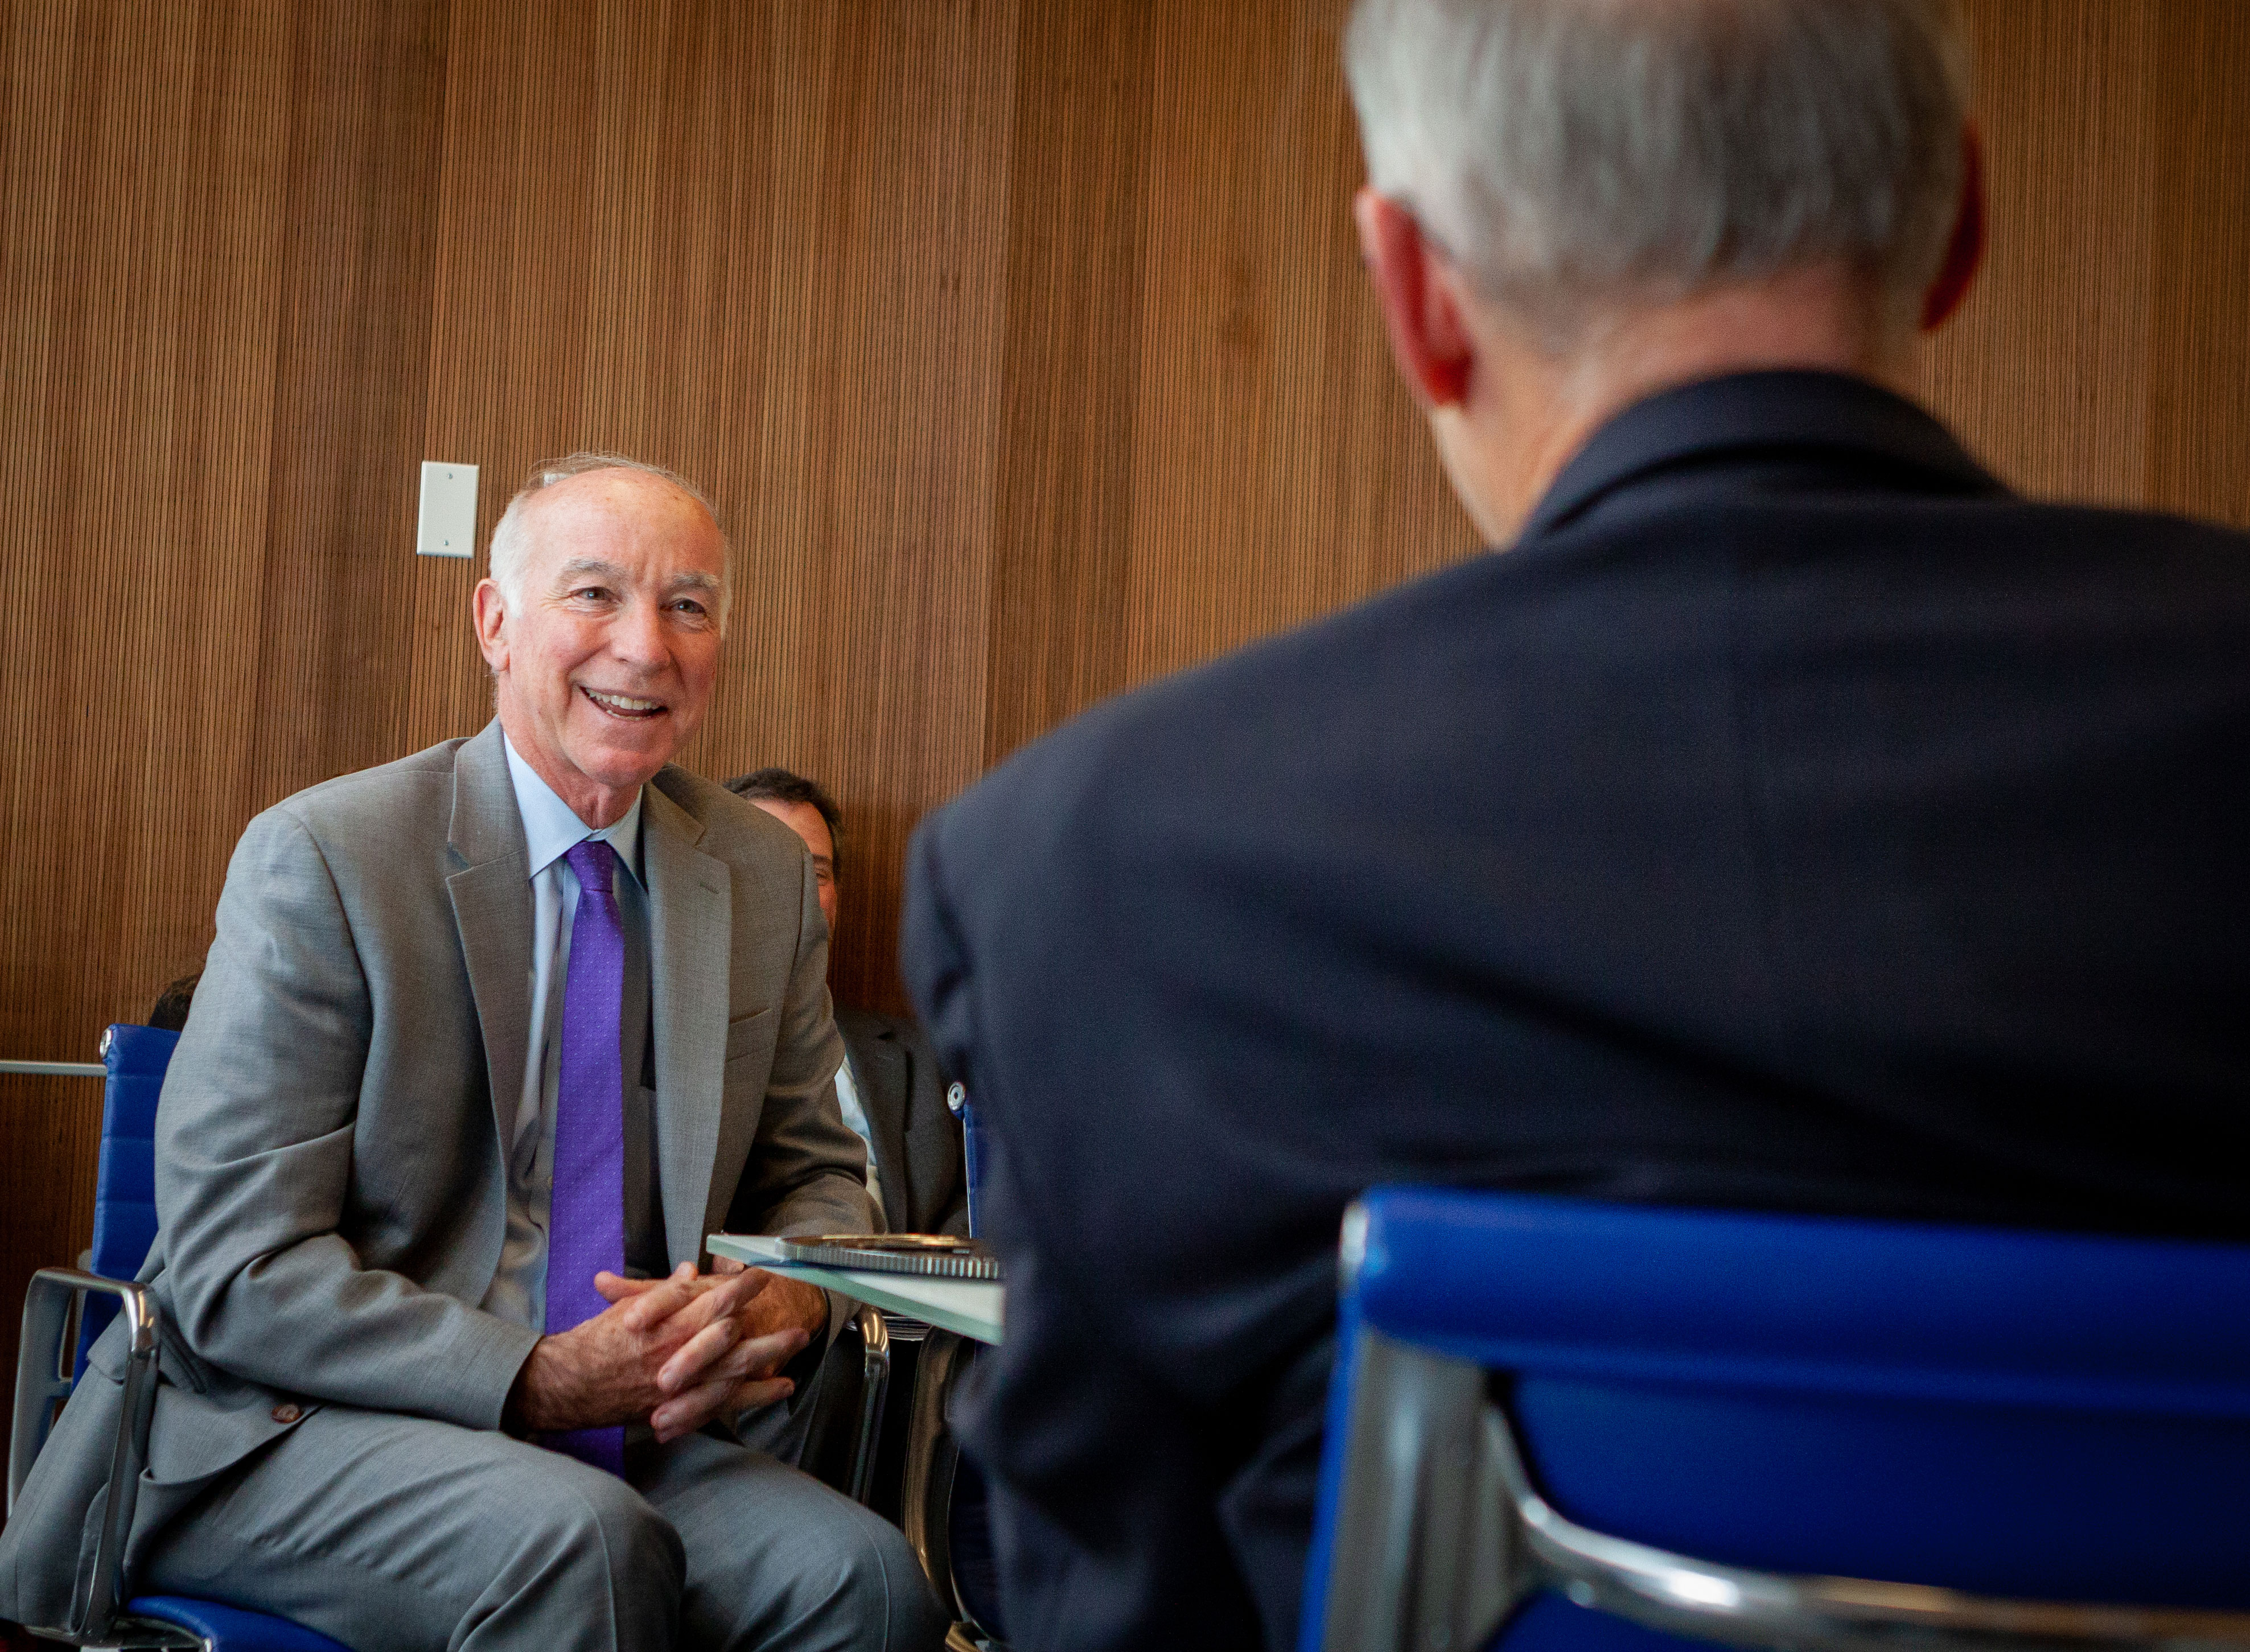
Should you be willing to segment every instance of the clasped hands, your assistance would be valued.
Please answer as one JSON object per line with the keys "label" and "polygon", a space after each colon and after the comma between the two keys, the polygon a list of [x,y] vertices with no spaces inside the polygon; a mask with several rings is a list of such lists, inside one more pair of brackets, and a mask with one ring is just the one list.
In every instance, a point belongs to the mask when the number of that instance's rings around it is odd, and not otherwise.
{"label": "clasped hands", "polygon": [[611,1306],[571,1330],[542,1337],[521,1368],[508,1401],[507,1418],[526,1431],[546,1432],[608,1427],[645,1418],[661,1442],[696,1431],[714,1418],[779,1401],[793,1392],[794,1383],[776,1373],[826,1326],[827,1298],[813,1286],[720,1257],[708,1275],[686,1263],[661,1280],[633,1280],[598,1272],[594,1284]]}

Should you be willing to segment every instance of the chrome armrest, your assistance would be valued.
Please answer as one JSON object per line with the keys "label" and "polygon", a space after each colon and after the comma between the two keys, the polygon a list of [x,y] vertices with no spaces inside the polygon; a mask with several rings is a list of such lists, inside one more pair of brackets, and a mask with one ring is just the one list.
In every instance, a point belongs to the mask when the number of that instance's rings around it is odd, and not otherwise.
{"label": "chrome armrest", "polygon": [[1942,1588],[1853,1579],[1773,1573],[1702,1560],[1592,1531],[1562,1516],[1533,1487],[1506,1415],[1487,1398],[1482,1369],[1363,1330],[1333,1538],[1322,1641],[1324,1652],[1418,1652],[1428,1647],[1486,1647],[1533,1593],[1553,1589],[1575,1603],[1666,1632],[1766,1652],[2019,1652],[2060,1647],[2072,1652],[2239,1652],[2250,1648],[2250,1614],[2002,1600]]}
{"label": "chrome armrest", "polygon": [[71,1395],[75,1351],[66,1333],[77,1319],[76,1307],[89,1292],[117,1297],[128,1333],[124,1402],[111,1461],[91,1582],[81,1617],[64,1630],[72,1641],[106,1637],[116,1613],[121,1560],[146,1459],[156,1383],[161,1323],[155,1302],[144,1286],[70,1269],[44,1269],[34,1274],[24,1303],[9,1457],[8,1504],[10,1514],[51,1430],[59,1402]]}
{"label": "chrome armrest", "polygon": [[883,1314],[871,1304],[858,1304],[854,1319],[860,1333],[863,1362],[859,1414],[849,1493],[857,1503],[867,1505],[872,1488],[892,1368],[887,1327]]}

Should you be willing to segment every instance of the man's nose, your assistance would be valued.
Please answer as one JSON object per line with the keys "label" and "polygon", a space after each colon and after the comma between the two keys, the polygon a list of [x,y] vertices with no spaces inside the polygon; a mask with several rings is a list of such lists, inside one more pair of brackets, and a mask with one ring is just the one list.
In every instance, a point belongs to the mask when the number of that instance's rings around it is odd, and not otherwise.
{"label": "man's nose", "polygon": [[628,603],[611,623],[609,637],[610,649],[618,659],[644,670],[658,670],[669,657],[668,642],[659,606],[653,602],[638,601]]}

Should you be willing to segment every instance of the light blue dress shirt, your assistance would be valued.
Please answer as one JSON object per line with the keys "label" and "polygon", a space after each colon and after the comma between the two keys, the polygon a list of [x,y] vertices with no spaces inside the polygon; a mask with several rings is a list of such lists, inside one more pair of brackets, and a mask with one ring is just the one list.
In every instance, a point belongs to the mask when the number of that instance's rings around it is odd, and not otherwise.
{"label": "light blue dress shirt", "polygon": [[876,1225],[879,1230],[884,1226],[882,1200],[869,1120],[858,1091],[855,1076],[848,1052],[835,1077],[835,1089],[843,1121],[859,1136],[866,1148],[866,1180],[873,1207]]}
{"label": "light blue dress shirt", "polygon": [[534,917],[526,1063],[507,1168],[507,1229],[498,1270],[482,1304],[485,1311],[535,1330],[545,1330],[545,1287],[562,1010],[579,880],[562,857],[579,842],[590,838],[610,843],[623,870],[618,887],[621,919],[646,946],[647,904],[640,851],[641,795],[636,797],[619,821],[598,830],[590,829],[502,737],[504,749],[526,837]]}

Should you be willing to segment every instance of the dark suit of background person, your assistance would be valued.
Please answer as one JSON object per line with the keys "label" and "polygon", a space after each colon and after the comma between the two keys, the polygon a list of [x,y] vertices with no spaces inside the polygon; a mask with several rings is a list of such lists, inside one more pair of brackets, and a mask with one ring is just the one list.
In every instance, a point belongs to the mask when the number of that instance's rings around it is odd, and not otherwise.
{"label": "dark suit of background person", "polygon": [[[231,861],[209,960],[168,1075],[157,1119],[156,1194],[162,1229],[145,1270],[166,1328],[149,1462],[125,1560],[128,1590],[186,1591],[284,1613],[362,1649],[694,1645],[934,1639],[942,1628],[899,1534],[804,1476],[730,1442],[724,1421],[664,1442],[629,1433],[624,1477],[510,1435],[532,1365],[562,1342],[509,1304],[543,1285],[544,1264],[514,1263],[530,1038],[535,912],[524,802],[543,785],[493,722],[481,734],[302,792],[253,820]],[[808,860],[797,841],[709,782],[667,764],[634,789],[638,850],[621,838],[624,1263],[650,1277],[701,1260],[708,1231],[828,1232],[867,1220],[859,1146],[835,1116],[830,1078],[841,1053],[825,991],[825,940]],[[120,1339],[103,1340],[0,1539],[0,1614],[35,1623],[62,1621],[83,1559],[121,1401]],[[554,552],[533,575],[632,586],[634,549],[583,532],[569,544],[607,572],[572,573]],[[695,695],[660,671],[630,670],[645,635],[571,671],[573,683],[607,671],[669,703]],[[648,483],[606,477],[609,516],[650,544]],[[689,575],[649,578],[667,614]],[[576,807],[548,795],[542,819]],[[534,669],[517,637],[516,678]]]}
{"label": "dark suit of background person", "polygon": [[[1715,368],[1733,340],[1831,355],[1846,277],[1784,267],[1729,319],[1688,300],[1639,325],[1656,365],[1580,438],[1508,443],[1494,375],[1549,396],[1536,348],[1474,293],[1398,203],[1370,191],[1358,215],[1394,347],[1474,516],[1506,549],[1110,703],[1025,749],[918,829],[901,946],[908,979],[947,1069],[965,1082],[994,1140],[984,1224],[1009,1270],[1009,1325],[957,1421],[990,1480],[1011,1638],[1058,1649],[1293,1644],[1330,1366],[1339,1218],[1370,1184],[1423,1180],[1636,1201],[2176,1234],[2250,1236],[2250,537],[2158,515],[2031,504],[2007,492],[1915,406],[1851,373]],[[1941,320],[1974,269],[1979,218],[1971,169],[1926,313]],[[1690,9],[1604,8],[1636,24]]]}
{"label": "dark suit of background person", "polygon": [[877,1171],[885,1229],[893,1232],[967,1235],[967,1210],[961,1128],[945,1100],[949,1083],[926,1035],[915,1022],[864,1008],[839,1006],[835,1013],[871,1131],[870,1149]]}

